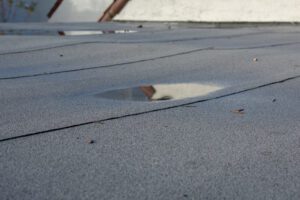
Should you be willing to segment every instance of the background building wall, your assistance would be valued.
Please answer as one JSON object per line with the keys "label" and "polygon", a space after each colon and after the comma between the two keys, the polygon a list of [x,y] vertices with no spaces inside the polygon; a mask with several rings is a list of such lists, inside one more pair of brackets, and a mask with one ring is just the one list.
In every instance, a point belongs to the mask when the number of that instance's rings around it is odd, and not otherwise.
{"label": "background building wall", "polygon": [[54,4],[56,0],[0,0],[0,21],[3,22],[34,22],[47,21],[47,14],[50,9]]}
{"label": "background building wall", "polygon": [[[300,22],[300,0],[208,0],[130,0],[126,7],[120,14],[116,16],[116,20],[151,21],[184,21],[207,22]],[[47,21],[47,13],[54,4],[56,0],[0,0],[0,21],[18,22],[25,21]],[[96,22],[100,17],[104,11],[114,0],[64,0],[63,4],[57,10],[50,21],[53,22],[68,22],[83,21]],[[31,3],[35,3],[34,10],[30,9]],[[24,2],[23,7],[18,6],[20,2]],[[10,7],[8,2],[12,2]]]}
{"label": "background building wall", "polygon": [[[0,0],[0,22],[37,22],[48,21],[47,15],[50,10],[56,1],[57,0]],[[60,7],[56,11],[50,20],[50,22],[96,22],[101,16],[104,11],[114,0],[64,0]]]}
{"label": "background building wall", "polygon": [[115,19],[120,20],[165,21],[186,21],[209,22],[300,22],[300,0],[208,0],[135,0],[131,0],[126,7]]}

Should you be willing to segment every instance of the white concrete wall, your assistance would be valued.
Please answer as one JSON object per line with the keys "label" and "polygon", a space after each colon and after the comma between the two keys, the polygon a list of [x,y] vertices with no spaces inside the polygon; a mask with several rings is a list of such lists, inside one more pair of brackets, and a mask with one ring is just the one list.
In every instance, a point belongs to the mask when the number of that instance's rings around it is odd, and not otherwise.
{"label": "white concrete wall", "polygon": [[123,11],[114,19],[121,20],[131,20],[154,21],[175,21],[220,22],[300,22],[300,0],[131,0]]}

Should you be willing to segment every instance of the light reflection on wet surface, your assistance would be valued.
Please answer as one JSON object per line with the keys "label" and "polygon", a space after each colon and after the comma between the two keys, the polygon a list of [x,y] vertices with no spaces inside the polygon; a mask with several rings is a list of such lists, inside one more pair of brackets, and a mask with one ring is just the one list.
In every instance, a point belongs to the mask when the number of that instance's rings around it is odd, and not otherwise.
{"label": "light reflection on wet surface", "polygon": [[135,33],[138,31],[130,30],[111,30],[107,31],[64,31],[65,35],[75,36],[84,35],[95,35],[112,34],[120,34],[131,33]]}
{"label": "light reflection on wet surface", "polygon": [[96,35],[115,34],[120,34],[135,33],[138,31],[125,29],[123,30],[77,30],[68,31],[52,30],[0,30],[0,36],[3,35],[8,35],[27,36],[81,36]]}
{"label": "light reflection on wet surface", "polygon": [[108,99],[118,100],[133,101],[152,101],[150,102],[163,101],[178,100],[196,97],[204,96],[217,91],[223,89],[224,87],[217,85],[206,84],[194,83],[176,83],[172,84],[168,84],[146,85],[137,87],[121,89],[109,91],[102,93],[96,95],[96,97]]}

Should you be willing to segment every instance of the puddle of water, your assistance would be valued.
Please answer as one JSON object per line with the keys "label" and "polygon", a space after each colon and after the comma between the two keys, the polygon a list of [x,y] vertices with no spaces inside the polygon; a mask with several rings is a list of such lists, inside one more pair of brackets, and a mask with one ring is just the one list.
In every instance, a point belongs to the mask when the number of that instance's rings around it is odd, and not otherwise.
{"label": "puddle of water", "polygon": [[96,95],[96,97],[118,100],[133,101],[159,101],[178,100],[196,97],[203,96],[207,95],[213,92],[223,89],[224,87],[216,85],[212,85],[196,83],[176,83],[172,84],[162,84],[143,86],[115,90],[102,93]]}
{"label": "puddle of water", "polygon": [[0,36],[3,35],[13,35],[32,36],[80,36],[95,35],[114,34],[120,34],[135,33],[138,31],[130,30],[109,30],[105,31],[95,30],[92,31],[88,30],[75,30],[69,31],[41,30],[0,30]]}

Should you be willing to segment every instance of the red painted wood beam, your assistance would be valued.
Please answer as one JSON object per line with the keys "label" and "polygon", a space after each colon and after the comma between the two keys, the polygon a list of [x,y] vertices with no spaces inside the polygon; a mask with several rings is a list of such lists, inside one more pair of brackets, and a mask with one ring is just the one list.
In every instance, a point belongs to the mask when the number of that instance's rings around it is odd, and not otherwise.
{"label": "red painted wood beam", "polygon": [[129,0],[114,0],[114,1],[105,11],[101,17],[98,21],[99,22],[111,21],[121,10],[125,7]]}
{"label": "red painted wood beam", "polygon": [[64,1],[62,0],[57,0],[53,6],[50,10],[48,14],[47,15],[49,19],[50,19],[59,7],[62,3]]}

